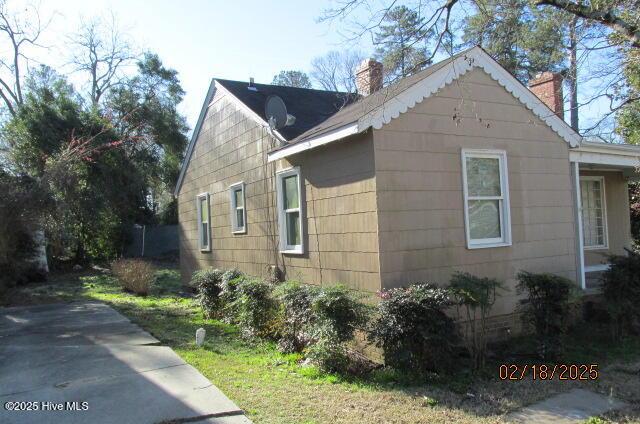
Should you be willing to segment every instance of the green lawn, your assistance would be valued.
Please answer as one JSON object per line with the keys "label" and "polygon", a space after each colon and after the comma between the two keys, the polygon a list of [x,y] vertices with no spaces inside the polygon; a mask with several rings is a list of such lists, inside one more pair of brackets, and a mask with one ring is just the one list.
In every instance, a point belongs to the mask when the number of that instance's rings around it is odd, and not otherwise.
{"label": "green lawn", "polygon": [[[158,273],[158,279],[149,296],[139,297],[123,292],[115,279],[105,274],[85,274],[61,275],[44,284],[34,284],[9,291],[6,303],[15,305],[91,299],[108,303],[172,348],[189,363],[198,369],[242,408],[255,423],[418,423],[488,423],[499,422],[505,413],[559,391],[583,386],[632,402],[635,407],[625,414],[614,416],[617,421],[638,422],[638,402],[640,398],[640,383],[637,372],[640,367],[640,339],[629,339],[618,345],[610,343],[603,329],[578,330],[569,344],[568,358],[575,362],[584,361],[599,363],[602,373],[597,382],[523,381],[500,381],[497,376],[497,358],[481,378],[462,373],[445,380],[413,385],[391,372],[381,370],[364,379],[345,379],[335,375],[323,374],[313,367],[299,365],[300,356],[280,354],[272,343],[242,340],[234,327],[215,320],[206,320],[191,298],[183,292],[177,269],[163,268]],[[200,327],[207,329],[206,343],[201,349],[195,346],[195,330]],[[516,341],[519,346],[526,345],[527,340]]]}

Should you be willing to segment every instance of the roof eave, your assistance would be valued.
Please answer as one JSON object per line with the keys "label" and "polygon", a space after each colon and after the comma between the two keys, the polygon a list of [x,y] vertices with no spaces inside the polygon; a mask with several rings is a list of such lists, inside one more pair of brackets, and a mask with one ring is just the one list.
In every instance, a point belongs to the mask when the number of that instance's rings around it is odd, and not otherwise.
{"label": "roof eave", "polygon": [[208,107],[214,95],[216,86],[214,78],[211,81],[200,112],[198,119],[187,148],[185,156],[182,163],[180,172],[173,195],[177,197],[181,188],[194,146],[205,118]]}
{"label": "roof eave", "polygon": [[566,142],[573,148],[578,147],[582,141],[582,137],[565,122],[549,109],[547,105],[494,60],[481,47],[475,47],[456,58],[450,63],[419,81],[409,88],[386,100],[383,104],[361,118],[357,121],[339,128],[272,152],[268,156],[270,161],[279,159],[336,141],[355,133],[362,132],[370,127],[378,129],[443,88],[475,67],[480,67],[493,79],[515,97],[544,122]]}
{"label": "roof eave", "polygon": [[268,123],[235,96],[219,82],[214,78],[211,82],[204,102],[190,141],[188,145],[174,193],[174,196],[177,197],[181,188],[187,168],[191,158],[196,141],[198,137],[208,109],[212,104],[216,90],[223,92],[240,109],[251,119],[259,125],[266,128],[271,135],[283,143],[287,141],[279,132],[270,128]]}
{"label": "roof eave", "polygon": [[628,155],[633,155],[640,156],[640,146],[636,145],[624,144],[620,144],[600,142],[586,141],[582,141],[581,145],[577,149],[582,151],[599,152],[606,152],[611,154]]}
{"label": "roof eave", "polygon": [[365,129],[360,129],[358,122],[353,122],[328,132],[315,137],[311,137],[299,142],[268,153],[268,162],[271,162],[288,157],[301,152],[319,147],[361,132]]}

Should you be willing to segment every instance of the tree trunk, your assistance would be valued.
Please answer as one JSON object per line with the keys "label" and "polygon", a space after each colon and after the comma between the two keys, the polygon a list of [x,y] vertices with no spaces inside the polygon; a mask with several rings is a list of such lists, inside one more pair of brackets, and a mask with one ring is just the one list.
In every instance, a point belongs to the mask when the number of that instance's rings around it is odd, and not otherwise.
{"label": "tree trunk", "polygon": [[46,250],[46,240],[44,228],[38,227],[32,234],[35,249],[32,261],[34,276],[38,276],[38,280],[46,280],[49,273],[49,269]]}
{"label": "tree trunk", "polygon": [[569,67],[567,76],[569,87],[570,119],[571,127],[577,132],[579,132],[578,102],[577,65],[577,46],[578,42],[577,27],[578,17],[575,16],[571,19],[569,31]]}

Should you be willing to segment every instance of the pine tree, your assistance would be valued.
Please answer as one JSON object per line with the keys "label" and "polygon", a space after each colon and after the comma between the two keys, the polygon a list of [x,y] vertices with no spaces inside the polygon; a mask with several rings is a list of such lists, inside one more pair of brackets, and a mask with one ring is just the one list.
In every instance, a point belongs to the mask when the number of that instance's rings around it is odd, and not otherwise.
{"label": "pine tree", "polygon": [[625,48],[621,49],[624,56],[624,71],[627,85],[627,89],[621,93],[618,100],[622,102],[622,106],[618,111],[616,132],[621,135],[626,143],[640,145],[640,49]]}
{"label": "pine tree", "polygon": [[430,32],[424,29],[425,23],[423,18],[419,16],[417,12],[410,9],[405,6],[397,6],[388,12],[375,35],[374,45],[378,46],[376,53],[377,58],[382,61],[385,71],[385,78],[390,81],[410,75],[419,71],[429,64],[429,53],[427,45],[430,36]]}
{"label": "pine tree", "polygon": [[480,45],[506,69],[523,82],[527,81],[539,72],[546,71],[560,71],[564,63],[563,42],[563,29],[561,23],[557,18],[558,12],[549,9],[543,10],[532,10],[528,5],[527,0],[482,0],[477,3],[477,12],[466,19],[463,40],[467,45]]}
{"label": "pine tree", "polygon": [[307,74],[301,71],[291,70],[286,71],[279,71],[281,72],[273,77],[272,84],[274,85],[287,86],[291,87],[304,88],[312,88],[311,82]]}
{"label": "pine tree", "polygon": [[524,83],[540,72],[548,71],[564,73],[569,101],[570,119],[571,126],[575,129],[579,130],[578,113],[578,45],[588,30],[581,19],[562,11],[552,8],[532,8],[526,0],[485,0],[477,3],[477,12],[466,19],[463,40],[467,45],[480,45],[504,67]]}

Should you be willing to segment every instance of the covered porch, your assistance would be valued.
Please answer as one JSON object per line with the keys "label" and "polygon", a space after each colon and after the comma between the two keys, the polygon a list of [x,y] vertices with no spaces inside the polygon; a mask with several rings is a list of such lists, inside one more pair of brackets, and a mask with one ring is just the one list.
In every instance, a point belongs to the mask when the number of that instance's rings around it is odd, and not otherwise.
{"label": "covered porch", "polygon": [[640,146],[621,145],[590,141],[583,141],[580,147],[570,150],[576,217],[578,276],[580,285],[586,291],[599,291],[601,273],[608,268],[607,254],[625,254],[625,248],[630,248],[632,244],[628,187],[628,182],[640,179]]}

